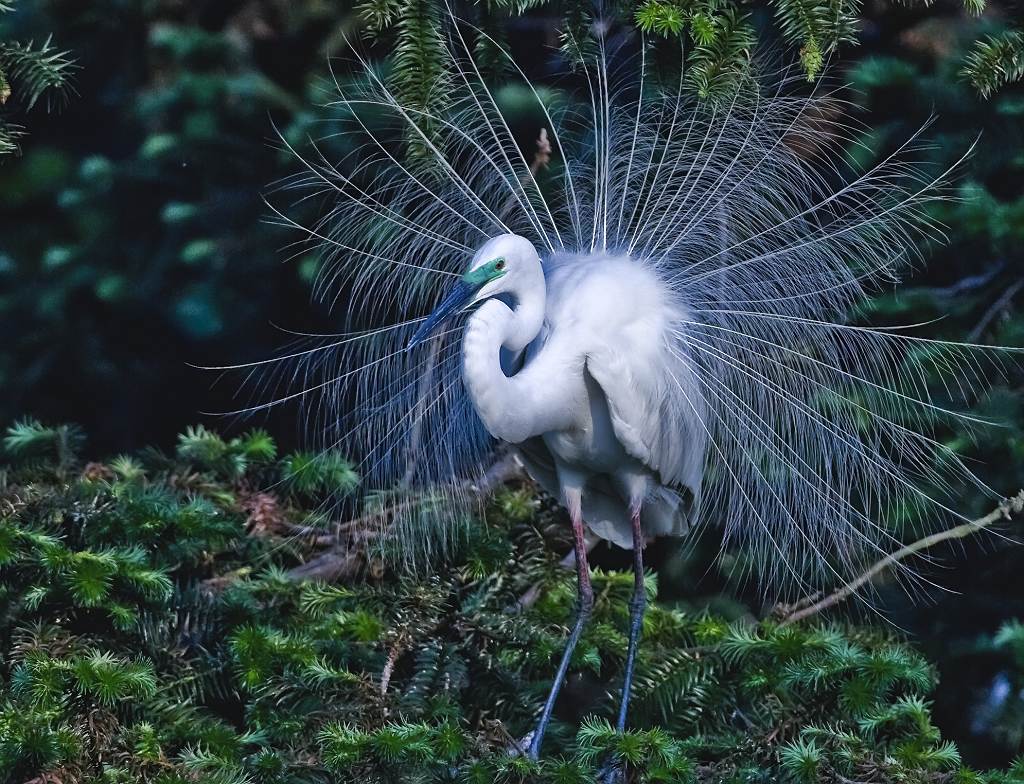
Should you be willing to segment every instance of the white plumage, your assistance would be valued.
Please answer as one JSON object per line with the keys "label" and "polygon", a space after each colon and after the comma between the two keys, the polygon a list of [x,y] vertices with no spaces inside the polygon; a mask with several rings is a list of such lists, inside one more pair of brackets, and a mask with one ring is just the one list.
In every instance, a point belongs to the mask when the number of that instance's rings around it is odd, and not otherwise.
{"label": "white plumage", "polygon": [[[556,254],[543,261],[543,275],[519,274],[517,266],[542,265],[529,242],[509,234],[486,244],[477,255],[480,262],[503,256],[508,264],[508,276],[480,294],[482,299],[506,294],[512,310],[500,299],[487,310],[480,308],[467,320],[463,371],[471,398],[489,433],[516,445],[529,473],[556,499],[576,490],[582,494],[583,519],[593,534],[631,549],[630,506],[641,508],[645,538],[683,534],[699,501],[707,435],[700,429],[701,393],[688,368],[671,353],[672,327],[687,317],[686,309],[652,267],[624,256]],[[537,310],[543,312],[543,322],[524,350],[498,366],[502,338],[497,324]]]}

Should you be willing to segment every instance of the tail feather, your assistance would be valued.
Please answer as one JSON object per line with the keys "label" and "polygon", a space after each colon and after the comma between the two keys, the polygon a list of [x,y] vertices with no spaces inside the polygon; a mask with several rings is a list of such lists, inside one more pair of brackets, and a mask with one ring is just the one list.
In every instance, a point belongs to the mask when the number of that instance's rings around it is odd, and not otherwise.
{"label": "tail feather", "polygon": [[[628,83],[609,74],[607,51],[584,67],[581,93],[541,91],[509,57],[512,80],[524,82],[551,139],[550,165],[534,166],[506,120],[500,96],[486,84],[473,60],[471,26],[447,19],[451,105],[434,113],[404,104],[369,67],[365,83],[342,90],[336,103],[342,137],[359,156],[335,165],[323,154],[307,160],[292,182],[304,199],[326,197],[332,207],[316,225],[305,227],[275,209],[280,222],[302,230],[324,259],[317,292],[338,308],[349,336],[284,357],[302,388],[261,404],[300,400],[309,405],[323,443],[357,451],[370,485],[429,492],[432,500],[403,517],[399,532],[427,552],[453,526],[464,522],[472,487],[494,459],[496,445],[479,423],[461,383],[459,325],[409,354],[404,348],[419,322],[485,239],[503,231],[524,235],[544,254],[627,255],[651,265],[684,305],[667,347],[704,402],[695,413],[707,445],[705,479],[698,518],[681,498],[661,497],[654,526],[679,531],[699,519],[723,524],[727,544],[739,541],[755,555],[746,561],[775,589],[806,591],[843,578],[894,545],[884,521],[901,508],[923,520],[956,517],[957,495],[966,487],[991,493],[942,439],[943,428],[976,421],[961,410],[1014,355],[995,347],[922,339],[908,330],[871,328],[850,323],[850,313],[875,291],[891,283],[918,257],[922,238],[942,238],[929,207],[945,199],[952,170],[932,173],[917,161],[926,148],[918,134],[869,169],[857,171],[844,151],[862,133],[836,91],[800,95],[790,74],[752,75],[726,100],[704,104],[676,85],[656,82],[641,39]],[[401,139],[413,137],[425,160],[405,161],[394,152]]]}

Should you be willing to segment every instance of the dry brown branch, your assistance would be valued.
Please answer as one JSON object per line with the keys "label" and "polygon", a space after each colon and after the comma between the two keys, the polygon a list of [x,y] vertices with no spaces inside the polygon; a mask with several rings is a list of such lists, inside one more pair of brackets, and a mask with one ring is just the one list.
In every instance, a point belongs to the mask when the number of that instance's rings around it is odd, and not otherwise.
{"label": "dry brown branch", "polygon": [[998,507],[983,517],[922,538],[882,558],[855,579],[823,598],[787,614],[781,622],[782,627],[814,615],[847,599],[887,569],[914,554],[930,548],[942,542],[966,537],[982,530],[1001,520],[1009,520],[1024,510],[1024,489],[1016,495],[1001,502]]}
{"label": "dry brown branch", "polygon": [[546,168],[550,162],[552,151],[551,145],[546,128],[541,127],[536,144],[536,151],[530,166],[531,174],[536,175],[542,168]]}
{"label": "dry brown branch", "polygon": [[407,641],[404,634],[399,636],[390,649],[384,666],[382,670],[379,688],[380,695],[385,696],[396,665],[406,647]]}

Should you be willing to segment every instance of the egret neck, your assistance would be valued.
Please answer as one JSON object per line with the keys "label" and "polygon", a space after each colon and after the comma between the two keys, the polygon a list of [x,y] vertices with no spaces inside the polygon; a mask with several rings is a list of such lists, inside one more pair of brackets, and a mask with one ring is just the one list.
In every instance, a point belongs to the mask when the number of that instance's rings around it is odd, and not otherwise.
{"label": "egret neck", "polygon": [[463,375],[469,395],[480,418],[491,434],[510,443],[518,443],[535,434],[528,431],[530,398],[527,390],[520,389],[515,377],[506,376],[502,368],[500,356],[502,347],[516,354],[524,350],[538,335],[543,325],[546,301],[546,286],[539,259],[532,270],[523,270],[506,293],[512,306],[497,297],[488,299],[469,317],[463,339]]}

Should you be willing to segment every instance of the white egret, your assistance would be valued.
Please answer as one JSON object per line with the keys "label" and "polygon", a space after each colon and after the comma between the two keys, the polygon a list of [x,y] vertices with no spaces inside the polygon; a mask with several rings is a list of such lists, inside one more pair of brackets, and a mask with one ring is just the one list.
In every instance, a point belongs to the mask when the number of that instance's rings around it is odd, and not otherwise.
{"label": "white egret", "polygon": [[[624,730],[629,694],[646,597],[642,553],[647,538],[683,534],[700,493],[706,440],[700,426],[701,393],[684,360],[673,353],[673,325],[687,319],[687,309],[651,268],[628,257],[600,254],[551,256],[543,267],[535,248],[523,237],[506,233],[482,245],[467,272],[412,338],[410,349],[427,339],[440,324],[467,306],[480,304],[466,322],[463,340],[463,376],[468,395],[486,430],[495,438],[516,447],[530,474],[567,508],[573,530],[579,590],[579,610],[530,749],[537,755],[560,685],[593,604],[585,540],[585,526],[600,537],[633,549],[635,582],[623,692],[617,727]],[[502,352],[510,358],[503,367]]]}
{"label": "white egret", "polygon": [[[535,756],[592,602],[584,531],[633,550],[636,579],[619,727],[624,728],[643,610],[643,548],[653,537],[681,534],[703,519],[721,523],[727,541],[741,540],[766,587],[804,591],[842,579],[893,546],[883,520],[896,509],[928,520],[957,515],[952,499],[966,481],[984,487],[935,433],[936,423],[957,416],[948,400],[983,387],[982,360],[999,360],[987,349],[851,324],[847,314],[914,257],[922,237],[940,233],[925,208],[944,197],[942,179],[922,175],[913,138],[866,171],[854,171],[841,150],[857,140],[857,130],[838,122],[850,109],[833,94],[801,96],[785,78],[749,80],[722,102],[700,103],[678,85],[653,84],[641,44],[627,85],[613,85],[602,39],[594,61],[579,73],[586,109],[535,88],[509,58],[519,95],[530,97],[552,143],[548,165],[532,164],[473,59],[472,32],[453,21],[441,39],[452,57],[444,110],[429,112],[402,101],[367,67],[366,83],[338,99],[338,138],[351,140],[351,160],[306,159],[292,184],[331,199],[331,210],[313,227],[294,224],[327,254],[317,291],[329,302],[343,304],[348,332],[289,355],[303,389],[262,405],[305,399],[326,442],[359,454],[369,483],[428,495],[432,503],[403,505],[390,519],[410,550],[431,552],[476,499],[471,491],[505,443],[516,450],[532,476],[566,506],[574,530],[580,609],[529,750]],[[400,136],[416,143],[419,161],[402,161],[393,143]],[[935,372],[951,383],[939,397],[928,385]]]}

